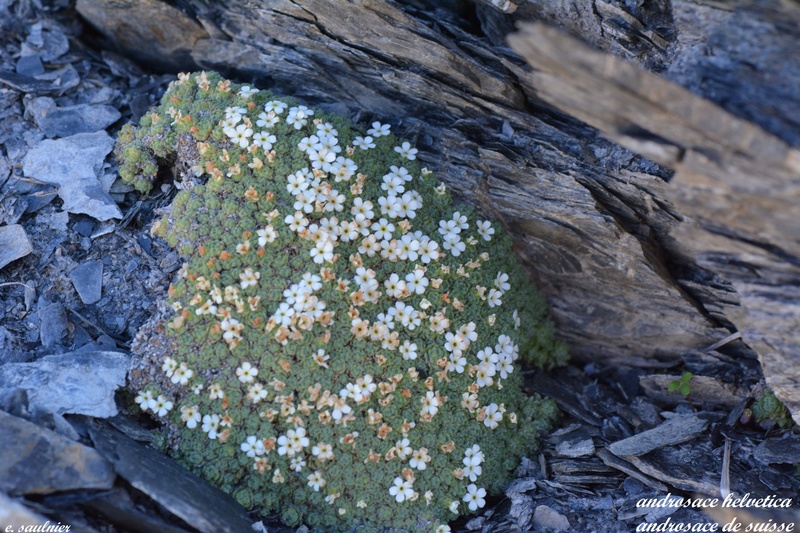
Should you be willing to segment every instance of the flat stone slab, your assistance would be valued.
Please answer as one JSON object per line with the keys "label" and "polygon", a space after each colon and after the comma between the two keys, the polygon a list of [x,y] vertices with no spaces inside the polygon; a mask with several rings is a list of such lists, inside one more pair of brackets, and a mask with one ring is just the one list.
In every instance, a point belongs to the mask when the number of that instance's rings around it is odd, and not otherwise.
{"label": "flat stone slab", "polygon": [[800,435],[789,435],[788,437],[780,438],[768,439],[760,443],[756,448],[754,452],[754,458],[758,461],[765,464],[789,464],[800,463]]}
{"label": "flat stone slab", "polygon": [[30,240],[22,226],[18,224],[0,226],[0,269],[4,268],[8,264],[27,255],[33,251],[33,247]]}
{"label": "flat stone slab", "polygon": [[107,489],[113,486],[115,475],[112,465],[95,450],[28,421],[0,411],[0,440],[3,444],[0,448],[0,491],[12,496],[36,494],[44,495],[63,491],[85,489]]}
{"label": "flat stone slab", "polygon": [[104,222],[112,218],[122,218],[122,214],[115,202],[103,189],[98,178],[105,158],[112,150],[115,142],[104,130],[92,133],[81,133],[56,140],[43,140],[31,149],[23,160],[23,172],[26,177],[30,177],[59,186],[59,195],[63,201],[63,209],[72,213],[86,214]]}
{"label": "flat stone slab", "polygon": [[101,299],[102,287],[103,263],[99,261],[90,261],[82,264],[75,268],[69,276],[83,303],[89,305],[97,302]]}
{"label": "flat stone slab", "polygon": [[47,356],[31,363],[11,363],[0,367],[0,395],[8,391],[21,388],[27,391],[30,405],[34,408],[59,414],[80,414],[102,418],[117,415],[117,409],[114,397],[116,389],[124,385],[129,365],[129,354],[111,351],[93,351],[91,352],[71,352],[63,354]]}
{"label": "flat stone slab", "polygon": [[58,107],[53,99],[48,97],[40,97],[32,100],[26,107],[39,127],[48,138],[59,137],[68,137],[76,134],[100,131],[110,126],[121,118],[120,112],[114,107],[107,105],[97,105],[81,104],[73,106]]}
{"label": "flat stone slab", "polygon": [[192,474],[164,455],[135,441],[107,424],[97,421],[89,424],[89,431],[97,450],[113,462],[116,472],[134,487],[143,492],[171,512],[202,533],[234,533],[251,531],[251,523],[246,510],[228,495]]}
{"label": "flat stone slab", "polygon": [[708,425],[706,421],[693,414],[687,415],[678,415],[668,420],[662,424],[654,428],[611,444],[607,447],[614,455],[624,458],[643,455],[658,448],[682,443],[693,439],[702,433]]}

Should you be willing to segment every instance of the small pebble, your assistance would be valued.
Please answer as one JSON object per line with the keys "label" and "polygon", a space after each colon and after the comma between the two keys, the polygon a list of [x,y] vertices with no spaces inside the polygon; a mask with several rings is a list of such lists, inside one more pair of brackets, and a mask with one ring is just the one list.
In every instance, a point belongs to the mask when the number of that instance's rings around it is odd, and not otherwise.
{"label": "small pebble", "polygon": [[71,273],[70,277],[83,303],[89,305],[97,302],[101,299],[102,287],[103,263],[98,261],[90,261],[79,266]]}

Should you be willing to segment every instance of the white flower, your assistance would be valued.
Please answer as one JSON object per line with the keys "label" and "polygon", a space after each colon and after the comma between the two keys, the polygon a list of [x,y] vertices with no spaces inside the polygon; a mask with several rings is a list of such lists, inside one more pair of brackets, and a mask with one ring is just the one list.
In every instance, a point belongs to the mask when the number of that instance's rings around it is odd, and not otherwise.
{"label": "white flower", "polygon": [[418,152],[417,148],[412,148],[409,142],[405,142],[400,146],[394,147],[394,151],[398,153],[403,157],[409,160],[415,160]]}
{"label": "white flower", "polygon": [[411,468],[415,468],[419,470],[426,470],[426,463],[430,462],[431,458],[428,454],[427,448],[423,448],[413,451],[411,458],[409,463]]}
{"label": "white flower", "polygon": [[417,357],[417,344],[407,340],[400,346],[399,351],[403,357],[404,360],[415,360]]}
{"label": "white flower", "polygon": [[501,378],[503,379],[507,379],[508,375],[512,373],[514,369],[513,364],[513,357],[507,353],[503,352],[500,357],[500,359],[495,365]]}
{"label": "white flower", "polygon": [[240,280],[241,288],[245,289],[251,286],[256,286],[260,277],[260,272],[254,272],[251,268],[247,267],[240,275]]}
{"label": "white flower", "polygon": [[279,120],[276,113],[272,111],[268,112],[262,112],[258,115],[258,119],[256,123],[257,126],[268,129],[272,127],[277,124]]}
{"label": "white flower", "polygon": [[478,488],[474,483],[467,486],[467,493],[463,496],[462,500],[468,504],[469,509],[473,512],[480,508],[484,507],[486,492],[484,488]]}
{"label": "white flower", "polygon": [[389,490],[390,495],[394,496],[398,503],[402,502],[413,497],[414,493],[411,482],[405,480],[398,476],[393,480],[393,486]]}
{"label": "white flower", "polygon": [[489,292],[487,296],[487,302],[490,308],[499,307],[502,303],[501,298],[503,293],[493,287]]}
{"label": "white flower", "polygon": [[159,416],[162,417],[166,415],[173,407],[173,402],[167,400],[163,395],[159,395],[155,400],[152,405],[151,410]]}
{"label": "white flower", "polygon": [[362,137],[357,135],[353,142],[353,146],[366,150],[371,148],[375,148],[375,144],[371,136]]}
{"label": "white flower", "polygon": [[425,264],[429,264],[432,260],[434,261],[438,259],[439,255],[438,248],[438,244],[434,241],[427,239],[421,241],[419,250],[420,260]]}
{"label": "white flower", "polygon": [[248,362],[243,362],[240,367],[236,368],[236,374],[240,382],[244,383],[248,383],[252,382],[258,373],[258,368],[253,366]]}
{"label": "white flower", "polygon": [[424,276],[424,272],[420,269],[418,269],[413,272],[408,274],[405,279],[408,290],[412,293],[419,295],[423,294],[429,284],[428,278]]}
{"label": "white flower", "polygon": [[422,411],[431,415],[431,416],[435,415],[438,411],[439,400],[432,391],[427,391],[425,397],[421,399],[423,406]]}
{"label": "white flower", "polygon": [[478,352],[477,355],[478,360],[482,363],[487,363],[494,364],[498,362],[498,355],[494,353],[490,347],[486,347]]}
{"label": "white flower", "polygon": [[445,335],[445,348],[448,352],[452,352],[453,356],[461,356],[464,350],[468,349],[468,343],[461,335],[457,333],[447,332]]}
{"label": "white flower", "polygon": [[404,180],[400,177],[392,173],[386,175],[382,177],[383,182],[381,186],[381,189],[387,192],[387,196],[395,196],[404,192],[405,191]]}
{"label": "white flower", "polygon": [[475,374],[476,382],[479,387],[491,386],[493,383],[493,377],[496,372],[495,366],[491,363],[484,362],[479,365],[477,370]]}
{"label": "white flower", "polygon": [[262,440],[259,439],[255,436],[248,436],[245,442],[241,443],[240,447],[241,451],[245,452],[247,456],[252,458],[263,455],[266,451]]}
{"label": "white flower", "polygon": [[385,240],[391,239],[395,226],[385,218],[381,218],[376,222],[372,224],[371,228],[374,232],[375,237],[380,241]]}
{"label": "white flower", "polygon": [[371,129],[367,130],[367,134],[376,138],[379,137],[389,135],[390,131],[390,125],[386,124],[382,124],[379,122],[373,122]]}
{"label": "white flower", "polygon": [[287,104],[281,101],[277,100],[273,100],[266,103],[264,109],[267,112],[273,112],[277,115],[281,115],[288,106]]}
{"label": "white flower", "polygon": [[308,220],[304,217],[302,212],[296,211],[293,215],[289,215],[284,218],[284,222],[289,226],[290,230],[296,232],[300,231],[308,226]]}
{"label": "white flower", "polygon": [[322,288],[321,277],[318,275],[307,272],[303,274],[300,284],[301,288],[307,289],[310,291],[316,291]]}
{"label": "white flower", "polygon": [[245,149],[249,146],[249,139],[253,134],[253,130],[244,124],[239,124],[236,128],[228,127],[223,130],[226,135],[236,144]]}
{"label": "white flower", "polygon": [[351,209],[351,214],[355,217],[362,216],[367,219],[370,219],[374,217],[373,206],[372,202],[363,200],[358,196],[353,202],[353,206]]}
{"label": "white flower", "polygon": [[209,439],[214,440],[217,438],[217,432],[220,426],[220,419],[218,415],[214,414],[212,415],[207,415],[203,416],[202,423],[202,430],[208,434]]}
{"label": "white flower", "polygon": [[500,291],[504,293],[510,289],[510,285],[508,282],[509,278],[508,274],[499,271],[494,282],[495,287]]}
{"label": "white flower", "polygon": [[477,223],[478,233],[484,240],[489,241],[491,240],[491,237],[495,232],[494,228],[491,227],[491,222],[487,221],[478,221]]}
{"label": "white flower", "polygon": [[496,403],[491,403],[486,409],[485,414],[484,425],[491,429],[495,429],[500,421],[502,421],[503,415],[502,411]]}
{"label": "white flower", "polygon": [[241,96],[247,98],[259,92],[258,89],[252,88],[247,85],[243,85],[240,89],[238,93]]}
{"label": "white flower", "polygon": [[261,383],[256,383],[249,387],[247,397],[251,400],[254,405],[266,399],[268,392]]}
{"label": "white flower", "polygon": [[338,131],[334,128],[332,124],[328,122],[317,124],[316,128],[319,133],[335,137],[338,135]]}
{"label": "white flower", "polygon": [[171,378],[171,382],[175,384],[187,385],[189,380],[194,376],[194,371],[188,368],[187,363],[181,363],[179,367],[175,371]]}
{"label": "white flower", "polygon": [[333,459],[333,449],[331,445],[323,442],[321,442],[312,447],[312,454],[316,457],[321,461]]}
{"label": "white flower", "polygon": [[399,459],[404,460],[410,455],[413,451],[407,438],[403,438],[403,439],[396,442],[394,448],[397,455]]}
{"label": "white flower", "polygon": [[462,252],[464,252],[466,248],[466,244],[462,241],[457,233],[449,233],[444,236],[443,249],[450,251],[454,258],[460,256]]}
{"label": "white flower", "polygon": [[274,243],[278,236],[277,232],[272,225],[267,225],[264,229],[260,229],[256,231],[258,238],[258,245],[262,247],[268,244]]}
{"label": "white flower", "polygon": [[471,448],[466,449],[464,453],[465,457],[463,461],[464,465],[471,464],[478,465],[483,463],[484,459],[484,456],[478,444],[474,444]]}
{"label": "white flower", "polygon": [[293,471],[298,473],[301,472],[306,465],[306,461],[302,457],[296,456],[291,459],[290,464],[290,469]]}
{"label": "white flower", "polygon": [[[451,533],[451,529],[449,525],[445,524],[444,524],[437,526],[437,527],[434,533]],[[455,503],[458,504],[458,502]]]}
{"label": "white flower", "polygon": [[476,481],[478,476],[480,476],[482,472],[482,467],[478,465],[472,464],[468,464],[463,469],[465,476],[469,477],[470,481]]}
{"label": "white flower", "polygon": [[307,476],[308,482],[308,486],[312,488],[317,492],[326,485],[326,482],[319,471],[315,471],[315,472]]}
{"label": "white flower", "polygon": [[201,421],[201,417],[198,405],[192,406],[183,406],[181,409],[181,418],[186,424],[189,429],[193,429],[197,427],[197,424]]}
{"label": "white flower", "polygon": [[451,354],[449,359],[448,370],[450,372],[464,373],[463,372],[467,363],[467,362],[465,357]]}
{"label": "white flower", "polygon": [[167,377],[171,377],[176,369],[178,368],[178,362],[169,356],[164,359],[162,366],[162,371],[164,371]]}
{"label": "white flower", "polygon": [[262,148],[265,152],[271,150],[274,144],[277,140],[275,135],[271,135],[266,131],[262,131],[254,135],[252,143]]}
{"label": "white flower", "polygon": [[458,514],[459,501],[452,501],[448,507],[451,512],[455,514]]}
{"label": "white flower", "polygon": [[466,216],[460,214],[457,210],[453,215],[452,219],[456,225],[459,230],[466,230],[469,226]]}
{"label": "white flower", "polygon": [[230,121],[234,124],[238,123],[247,112],[247,109],[241,107],[234,106],[225,108],[225,118]]}

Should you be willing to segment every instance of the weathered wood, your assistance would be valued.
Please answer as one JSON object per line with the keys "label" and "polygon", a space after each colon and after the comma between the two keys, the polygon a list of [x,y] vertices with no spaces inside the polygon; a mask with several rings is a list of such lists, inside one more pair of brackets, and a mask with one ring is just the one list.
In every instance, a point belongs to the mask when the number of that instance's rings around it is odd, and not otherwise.
{"label": "weathered wood", "polygon": [[800,150],[755,124],[731,114],[714,103],[616,57],[593,50],[566,35],[541,25],[532,25],[510,38],[511,46],[535,68],[526,76],[541,98],[601,130],[609,138],[677,171],[667,194],[687,220],[672,232],[675,252],[689,254],[730,281],[736,289],[741,303],[727,306],[725,312],[743,334],[746,342],[757,350],[768,384],[800,421],[800,255]]}

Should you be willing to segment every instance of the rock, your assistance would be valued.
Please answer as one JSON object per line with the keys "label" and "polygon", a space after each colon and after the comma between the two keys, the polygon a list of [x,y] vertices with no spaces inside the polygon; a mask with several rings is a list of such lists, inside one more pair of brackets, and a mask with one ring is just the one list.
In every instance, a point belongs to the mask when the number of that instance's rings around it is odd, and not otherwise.
{"label": "rock", "polygon": [[116,472],[134,487],[146,494],[169,511],[203,533],[234,533],[251,531],[251,522],[245,510],[233,498],[193,475],[162,454],[138,443],[106,424],[96,421],[89,425],[89,432],[98,451],[113,462]]}
{"label": "rock", "polygon": [[102,168],[104,159],[113,149],[114,141],[105,131],[92,133],[83,133],[56,140],[43,140],[28,152],[23,161],[23,172],[25,176],[60,185],[59,195],[63,201],[63,209],[70,212],[87,214],[99,220],[105,221],[114,218],[121,218],[122,214],[116,204],[101,187],[97,177]]}
{"label": "rock", "polygon": [[89,261],[80,265],[71,272],[70,278],[83,303],[89,305],[99,301],[102,294],[102,285],[103,263],[99,261]]}
{"label": "rock", "polygon": [[46,518],[33,512],[19,502],[0,492],[0,523],[4,528],[11,527],[11,531],[20,531],[21,526],[32,526],[43,525],[47,522]]}
{"label": "rock", "polygon": [[532,497],[524,493],[534,491],[536,487],[536,478],[525,478],[513,481],[506,487],[504,492],[511,502],[511,507],[508,515],[515,519],[520,531],[524,531],[528,529],[533,519],[534,510]]}
{"label": "rock", "polygon": [[11,389],[26,388],[32,408],[63,414],[70,413],[98,417],[109,417],[118,414],[114,398],[115,391],[124,384],[129,364],[129,355],[120,352],[104,351],[94,352],[71,352],[63,354],[46,356],[34,362],[26,363],[11,363],[0,367],[0,395]]}
{"label": "rock", "polygon": [[36,494],[40,495],[69,490],[90,489],[108,489],[113,485],[115,477],[112,465],[93,449],[24,420],[0,411],[0,434],[3,445],[0,449],[0,490],[10,495]]}
{"label": "rock", "polygon": [[89,237],[92,233],[96,224],[89,218],[81,218],[74,226],[74,231],[84,237]]}
{"label": "rock", "polygon": [[68,137],[80,133],[94,132],[103,130],[119,120],[121,116],[120,112],[114,107],[107,105],[93,105],[83,104],[71,106],[58,107],[53,99],[49,97],[37,97],[27,103],[26,109],[32,116],[39,128],[45,133],[48,138],[59,137]]}
{"label": "rock", "polygon": [[38,54],[31,54],[27,55],[24,55],[19,58],[16,64],[16,72],[23,75],[32,76],[43,74],[45,70],[41,60],[41,56]]}
{"label": "rock", "polygon": [[534,510],[533,523],[534,527],[538,529],[549,529],[557,531],[564,531],[569,530],[570,526],[569,520],[565,516],[546,506],[540,505]]}
{"label": "rock", "polygon": [[33,247],[30,240],[22,226],[17,224],[0,226],[0,270],[16,259],[24,257],[33,251]]}
{"label": "rock", "polygon": [[59,303],[54,303],[44,306],[38,310],[40,338],[42,344],[45,348],[49,348],[55,345],[60,345],[62,338],[67,334],[67,319],[65,309],[63,305]]}
{"label": "rock", "polygon": [[69,43],[65,34],[58,27],[52,27],[44,28],[41,21],[31,25],[29,34],[22,46],[23,55],[35,52],[40,54],[43,62],[50,62],[64,55],[69,49]]}
{"label": "rock", "polygon": [[196,41],[209,37],[205,29],[193,19],[177,8],[158,0],[78,0],[74,8],[92,25],[115,42],[122,52],[144,63],[166,71],[192,70],[195,66],[190,54]]}
{"label": "rock", "polygon": [[627,458],[633,456],[640,456],[658,448],[677,444],[691,440],[704,431],[709,423],[693,414],[687,415],[677,415],[664,423],[654,428],[625,439],[610,444],[607,448],[615,455],[622,458]]}
{"label": "rock", "polygon": [[556,453],[561,456],[565,457],[574,458],[585,456],[593,455],[595,450],[594,444],[592,439],[584,439],[586,440],[574,441],[564,441],[558,444],[556,448]]}
{"label": "rock", "polygon": [[758,461],[765,464],[774,463],[789,464],[800,463],[800,435],[789,435],[781,438],[768,439],[760,443],[754,450],[754,458]]}

